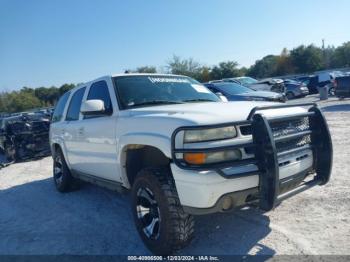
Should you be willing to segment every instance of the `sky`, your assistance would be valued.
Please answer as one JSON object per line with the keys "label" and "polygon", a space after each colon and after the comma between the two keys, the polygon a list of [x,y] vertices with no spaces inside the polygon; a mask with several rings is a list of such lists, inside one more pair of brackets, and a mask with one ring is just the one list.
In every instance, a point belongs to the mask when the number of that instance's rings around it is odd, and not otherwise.
{"label": "sky", "polygon": [[79,83],[89,81],[103,75],[122,72],[126,69],[134,69],[140,66],[151,65],[161,69],[174,54],[184,58],[192,58],[210,67],[222,61],[235,60],[242,66],[250,66],[257,60],[268,54],[279,54],[284,47],[291,49],[299,45],[313,43],[320,46],[325,38],[325,44],[337,46],[350,40],[350,1],[346,0],[329,1],[323,0],[191,0],[99,0],[0,0],[0,91],[18,90],[22,87],[59,86],[65,83]]}

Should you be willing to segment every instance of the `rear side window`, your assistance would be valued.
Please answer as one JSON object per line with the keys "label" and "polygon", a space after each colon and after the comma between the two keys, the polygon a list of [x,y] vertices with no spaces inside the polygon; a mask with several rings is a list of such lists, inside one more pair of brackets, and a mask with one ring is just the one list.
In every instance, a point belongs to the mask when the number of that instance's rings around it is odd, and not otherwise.
{"label": "rear side window", "polygon": [[69,98],[70,92],[66,92],[59,100],[55,108],[52,118],[52,122],[57,122],[61,120],[63,116],[63,112],[68,99]]}
{"label": "rear side window", "polygon": [[[87,97],[87,100],[92,100],[96,99],[101,100],[104,102],[105,111],[107,115],[111,115],[113,112],[113,110],[110,96],[107,83],[104,81],[100,81],[92,84],[90,88],[89,93]],[[84,118],[92,118],[102,116],[100,115],[87,115],[89,116],[84,116]]]}
{"label": "rear side window", "polygon": [[79,115],[82,101],[83,96],[86,88],[84,87],[79,89],[78,89],[73,95],[70,101],[69,107],[67,112],[66,119],[68,121],[74,121],[79,119]]}

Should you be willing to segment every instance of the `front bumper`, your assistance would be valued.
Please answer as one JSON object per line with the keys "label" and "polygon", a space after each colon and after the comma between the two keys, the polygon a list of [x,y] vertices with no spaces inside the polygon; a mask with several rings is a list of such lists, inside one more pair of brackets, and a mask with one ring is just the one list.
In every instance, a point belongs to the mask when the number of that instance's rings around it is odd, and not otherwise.
{"label": "front bumper", "polygon": [[[204,127],[183,127],[176,130],[173,135],[172,150],[174,162],[171,166],[181,204],[192,213],[201,213],[197,210],[202,210],[206,213],[226,210],[245,205],[256,201],[262,210],[270,210],[283,200],[312,186],[326,184],[330,178],[332,163],[332,143],[327,124],[320,110],[313,104],[303,104],[301,105],[279,105],[254,108],[250,114],[247,121],[226,124],[242,125],[247,124],[251,125],[252,141],[222,147],[210,148],[179,148],[175,140],[178,133],[184,130]],[[227,150],[232,148],[249,149],[253,151],[252,157],[243,160],[206,166],[190,166],[180,159],[181,154],[188,152],[201,152]],[[266,118],[262,113],[267,110],[292,107],[309,106],[308,112],[300,113],[293,115],[272,117]],[[307,119],[309,128],[286,133],[276,136],[275,127],[282,123],[291,123],[303,119]],[[309,142],[295,148],[285,147],[286,143],[294,143],[295,139],[302,139]],[[230,199],[223,200],[228,194]],[[309,181],[303,182],[307,176]]]}

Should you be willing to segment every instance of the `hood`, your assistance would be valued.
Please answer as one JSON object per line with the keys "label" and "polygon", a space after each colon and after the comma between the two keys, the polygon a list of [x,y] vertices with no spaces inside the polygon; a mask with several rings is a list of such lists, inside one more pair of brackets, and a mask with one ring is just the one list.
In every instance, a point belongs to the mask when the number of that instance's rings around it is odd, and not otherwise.
{"label": "hood", "polygon": [[238,94],[241,96],[252,97],[259,97],[270,98],[274,98],[281,97],[282,95],[278,93],[274,92],[264,91],[253,91],[255,92],[250,92]]}
{"label": "hood", "polygon": [[[171,105],[165,105],[131,109],[122,111],[126,119],[141,121],[147,119],[147,124],[152,124],[159,125],[160,121],[162,120],[166,122],[176,122],[179,126],[188,125],[198,125],[217,124],[238,121],[246,120],[252,109],[257,106],[276,105],[276,103],[255,101],[235,101],[233,102],[218,102],[198,103],[194,103]],[[289,109],[282,109],[274,110],[273,114],[294,114],[296,111]]]}

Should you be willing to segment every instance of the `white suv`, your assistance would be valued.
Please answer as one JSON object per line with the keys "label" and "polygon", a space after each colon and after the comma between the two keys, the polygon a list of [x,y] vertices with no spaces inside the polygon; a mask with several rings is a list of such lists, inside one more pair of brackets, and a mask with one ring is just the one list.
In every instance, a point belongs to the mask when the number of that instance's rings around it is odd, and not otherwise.
{"label": "white suv", "polygon": [[326,184],[330,178],[332,162],[332,145],[329,130],[322,114],[315,104],[290,105],[262,102],[222,102],[204,86],[192,79],[184,76],[151,74],[125,74],[103,77],[79,86],[64,94],[59,101],[54,112],[50,132],[50,141],[54,164],[53,170],[55,185],[60,192],[66,192],[77,188],[79,179],[120,191],[131,191],[133,213],[137,229],[146,246],[156,254],[168,254],[187,245],[193,237],[194,229],[193,215],[228,211],[248,205],[256,205],[265,210],[271,210],[282,200],[313,186]]}

